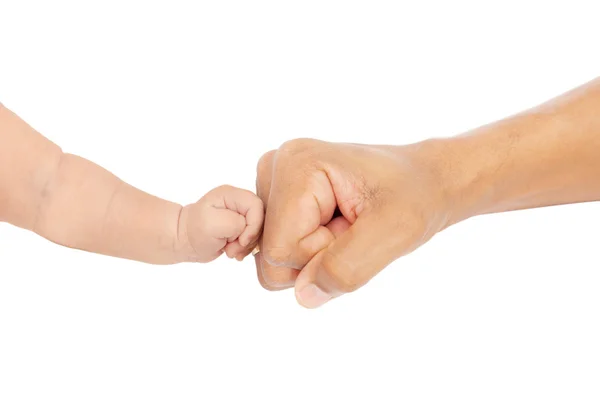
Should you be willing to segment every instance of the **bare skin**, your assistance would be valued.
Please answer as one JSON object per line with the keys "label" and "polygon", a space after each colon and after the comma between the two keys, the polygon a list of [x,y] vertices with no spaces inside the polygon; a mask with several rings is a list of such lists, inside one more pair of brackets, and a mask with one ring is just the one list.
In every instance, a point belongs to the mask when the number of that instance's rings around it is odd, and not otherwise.
{"label": "bare skin", "polygon": [[267,207],[261,251],[256,257],[259,282],[270,291],[294,287],[300,304],[311,309],[363,286],[389,264],[423,245],[437,233],[459,222],[479,215],[548,206],[600,200],[600,77],[536,107],[455,137],[432,139],[404,146],[378,146],[332,143],[308,139],[293,140],[264,155],[258,165],[257,190]]}
{"label": "bare skin", "polygon": [[225,252],[231,258],[243,259],[254,248],[262,230],[264,211],[262,201],[250,191],[224,186],[212,190],[196,203],[186,206],[158,198],[129,185],[108,171],[90,161],[74,155],[63,153],[62,149],[40,134],[9,109],[0,105],[0,220],[33,232],[57,244],[86,251],[153,264],[173,264],[183,262],[210,262]]}

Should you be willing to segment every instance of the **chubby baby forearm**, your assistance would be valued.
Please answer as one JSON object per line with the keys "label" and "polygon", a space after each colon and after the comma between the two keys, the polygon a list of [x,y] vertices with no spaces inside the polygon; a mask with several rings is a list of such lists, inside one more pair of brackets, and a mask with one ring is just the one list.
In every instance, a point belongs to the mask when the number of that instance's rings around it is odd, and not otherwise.
{"label": "chubby baby forearm", "polygon": [[181,206],[146,193],[124,182],[110,172],[87,160],[74,155],[64,154],[55,172],[44,189],[33,230],[40,235],[61,245],[106,255],[141,261],[154,264],[170,264],[186,260],[178,243],[178,229]]}
{"label": "chubby baby forearm", "polygon": [[103,168],[84,158],[65,153],[56,145],[36,131],[13,112],[0,105],[0,219],[13,225],[32,231],[49,240],[64,246],[101,254],[156,264],[170,264],[193,259],[193,252],[185,240],[181,240],[178,230],[181,205],[158,198],[133,187]]}

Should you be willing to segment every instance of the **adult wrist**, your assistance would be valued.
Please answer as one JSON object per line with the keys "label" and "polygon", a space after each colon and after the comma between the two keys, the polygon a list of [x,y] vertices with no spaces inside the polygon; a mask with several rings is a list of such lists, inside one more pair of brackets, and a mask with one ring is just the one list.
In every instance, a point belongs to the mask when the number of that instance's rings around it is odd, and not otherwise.
{"label": "adult wrist", "polygon": [[495,167],[490,165],[492,161],[486,155],[480,145],[466,136],[428,139],[411,146],[416,154],[420,164],[420,168],[425,168],[433,178],[432,183],[437,186],[434,190],[438,193],[440,214],[444,215],[444,219],[441,223],[441,230],[462,221],[483,213],[493,199],[494,186],[493,175],[486,172]]}
{"label": "adult wrist", "polygon": [[[481,127],[457,136],[426,141],[427,147],[431,149],[430,162],[438,173],[448,213],[447,227],[478,215],[522,209],[559,203],[552,194],[564,186],[558,178],[565,174],[565,166],[572,164],[561,159],[565,142],[562,138],[565,133],[552,115],[531,112],[522,114]],[[576,158],[573,154],[566,158]]]}

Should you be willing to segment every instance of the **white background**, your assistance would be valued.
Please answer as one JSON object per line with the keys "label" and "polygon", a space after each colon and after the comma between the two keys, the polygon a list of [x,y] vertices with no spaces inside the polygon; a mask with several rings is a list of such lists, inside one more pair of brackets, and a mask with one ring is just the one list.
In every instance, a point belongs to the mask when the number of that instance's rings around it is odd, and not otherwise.
{"label": "white background", "polygon": [[[598,245],[599,205],[591,203],[476,218],[449,229],[416,252],[392,265],[363,289],[312,312],[296,305],[292,290],[273,294],[258,286],[251,257],[239,264],[224,258],[210,264],[155,267],[66,249],[7,225],[0,226],[0,399],[213,399],[258,397],[263,399],[388,398],[419,399],[597,399],[600,395],[600,277]],[[600,75],[600,31],[595,3],[531,1],[145,1],[0,1],[0,101],[69,152],[89,158],[145,191],[182,203],[192,202],[214,187],[226,183],[253,189],[256,163],[261,154],[296,136],[327,140],[399,144],[459,133],[539,103]]]}

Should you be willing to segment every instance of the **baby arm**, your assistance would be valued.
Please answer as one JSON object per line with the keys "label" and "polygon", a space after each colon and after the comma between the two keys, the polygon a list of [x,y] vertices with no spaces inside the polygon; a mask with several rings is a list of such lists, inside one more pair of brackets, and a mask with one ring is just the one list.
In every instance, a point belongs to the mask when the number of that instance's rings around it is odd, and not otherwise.
{"label": "baby arm", "polygon": [[242,259],[252,250],[262,229],[263,207],[257,196],[245,190],[229,187],[216,188],[197,203],[186,207],[151,195],[131,186],[100,166],[78,156],[64,153],[61,148],[36,131],[13,112],[0,105],[0,220],[33,232],[57,244],[86,251],[153,264],[171,264],[190,261],[207,262],[217,257],[224,251],[231,257]]}

